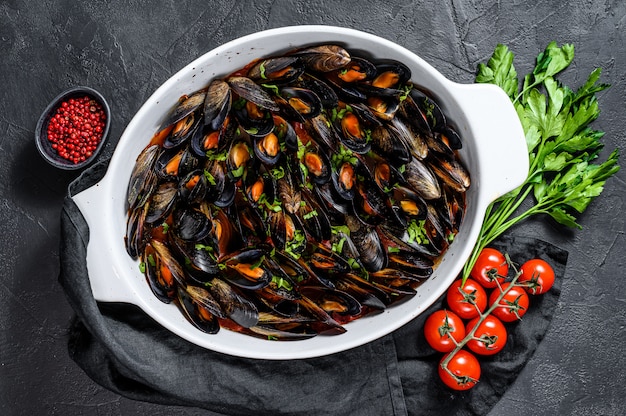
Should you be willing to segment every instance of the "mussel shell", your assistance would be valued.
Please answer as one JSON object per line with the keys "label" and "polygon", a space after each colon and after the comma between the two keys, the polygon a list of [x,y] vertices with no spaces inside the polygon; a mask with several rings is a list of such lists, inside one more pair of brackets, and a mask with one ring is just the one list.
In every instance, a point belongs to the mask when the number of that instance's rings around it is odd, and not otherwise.
{"label": "mussel shell", "polygon": [[272,275],[267,266],[265,260],[268,254],[265,250],[254,248],[246,248],[229,256],[221,262],[227,267],[224,277],[231,283],[248,290],[258,290],[268,285],[272,279]]}
{"label": "mussel shell", "polygon": [[186,285],[186,278],[183,269],[167,245],[159,240],[152,239],[146,247],[144,251],[144,256],[142,260],[145,265],[145,275],[154,293],[163,301],[167,303],[175,297],[175,289],[177,285]]}
{"label": "mussel shell", "polygon": [[388,293],[373,283],[354,273],[347,273],[337,280],[337,284],[338,288],[353,295],[362,305],[372,307],[376,309],[384,309],[393,302],[392,297],[388,295]]}
{"label": "mussel shell", "polygon": [[273,133],[274,132],[281,142],[285,144],[286,149],[292,152],[297,152],[298,148],[298,138],[293,126],[282,117],[278,115],[273,115],[274,127]]}
{"label": "mussel shell", "polygon": [[262,325],[260,324],[254,326],[249,329],[253,335],[265,339],[270,339],[284,341],[295,341],[309,339],[318,335],[319,334],[307,325],[294,325],[266,324]]}
{"label": "mussel shell", "polygon": [[403,63],[396,60],[380,60],[375,63],[376,69],[376,74],[371,83],[375,88],[390,89],[395,89],[411,80],[411,70]]}
{"label": "mussel shell", "polygon": [[312,118],[318,116],[322,110],[323,106],[322,102],[318,95],[314,92],[312,90],[298,87],[285,87],[280,89],[280,96],[284,98],[291,107],[303,118]]}
{"label": "mussel shell", "polygon": [[152,145],[145,148],[138,156],[132,171],[127,191],[127,201],[130,210],[143,205],[151,195],[158,183],[158,178],[154,170],[154,166],[160,154],[160,149],[158,145]]}
{"label": "mussel shell", "polygon": [[315,117],[304,121],[304,126],[306,130],[316,143],[323,148],[329,151],[335,151],[339,142],[339,137],[338,130],[332,127],[330,122],[326,115],[323,113]]}
{"label": "mussel shell", "polygon": [[214,247],[209,239],[204,240],[200,242],[187,242],[175,237],[170,240],[178,258],[186,264],[186,271],[188,276],[193,280],[201,284],[205,284],[222,271],[217,259],[217,248]]}
{"label": "mussel shell", "polygon": [[372,149],[382,156],[395,166],[400,166],[410,161],[412,155],[406,141],[402,140],[398,131],[397,128],[390,124],[385,124],[372,129],[371,137]]}
{"label": "mussel shell", "polygon": [[448,154],[433,154],[431,158],[428,159],[428,165],[431,171],[447,185],[457,192],[465,192],[471,184],[469,172],[458,159]]}
{"label": "mussel shell", "polygon": [[339,197],[346,201],[352,201],[355,197],[357,185],[357,179],[355,167],[350,162],[344,162],[336,169],[332,170],[331,176],[333,188]]}
{"label": "mussel shell", "polygon": [[[412,88],[409,95],[412,100],[421,112],[431,131],[440,131],[447,125],[446,118],[442,110],[434,99],[430,97],[427,93],[417,88]],[[420,121],[419,117],[413,117],[413,120]],[[404,100],[407,101],[410,103],[410,100]]]}
{"label": "mussel shell", "polygon": [[[186,288],[178,287],[177,294],[177,299],[180,307],[185,317],[198,329],[205,333],[214,334],[218,333],[220,329],[219,321],[213,312],[214,309],[207,308],[206,303],[219,308],[219,306],[212,297],[209,292],[202,288],[193,286],[189,286]],[[197,300],[202,299],[203,303]]]}
{"label": "mussel shell", "polygon": [[247,106],[243,106],[236,109],[233,112],[239,124],[240,128],[244,130],[250,137],[264,137],[273,131],[274,127],[273,120],[269,113],[263,111],[263,115],[259,117],[252,117],[248,111]]}
{"label": "mussel shell", "polygon": [[207,177],[202,170],[195,170],[190,172],[179,181],[178,188],[179,198],[189,204],[193,204],[199,202],[205,198],[209,185]]}
{"label": "mussel shell", "polygon": [[305,188],[302,192],[302,202],[298,211],[297,217],[302,226],[306,231],[307,235],[319,241],[325,241],[331,238],[331,223],[323,206],[312,193]]}
{"label": "mussel shell", "polygon": [[192,208],[182,207],[173,210],[173,222],[172,227],[177,236],[183,240],[188,241],[200,241],[207,237],[211,233],[212,227],[211,222],[204,213]]}
{"label": "mussel shell", "polygon": [[389,267],[392,268],[409,272],[417,276],[426,278],[433,273],[434,262],[432,260],[413,251],[401,250],[397,252],[388,254],[389,262]]}
{"label": "mussel shell", "polygon": [[320,45],[299,50],[294,52],[294,55],[299,56],[308,68],[317,72],[330,72],[342,68],[348,64],[351,60],[350,55],[347,50],[337,45]]}
{"label": "mussel shell", "polygon": [[[347,260],[322,244],[313,243],[311,248],[312,252],[308,255],[307,264],[317,271],[325,272],[328,274],[336,274],[347,273],[353,269]],[[321,282],[324,286],[333,287],[334,285],[328,283],[321,274],[317,274],[316,278],[320,277],[322,278]]]}
{"label": "mussel shell", "polygon": [[171,132],[165,139],[162,146],[167,149],[177,147],[183,144],[195,134],[197,130],[202,128],[202,124],[200,114],[197,112],[192,112],[176,123]]}
{"label": "mussel shell", "polygon": [[228,83],[222,80],[213,80],[209,85],[203,108],[204,118],[204,125],[209,126],[213,130],[219,130],[231,109],[232,103],[232,93]]}
{"label": "mussel shell", "polygon": [[247,75],[251,79],[259,83],[268,83],[277,84],[289,83],[297,78],[304,72],[304,68],[297,56],[280,56],[261,60],[251,67]]}
{"label": "mussel shell", "polygon": [[413,158],[410,162],[406,164],[404,173],[402,174],[409,188],[426,200],[432,200],[441,197],[441,187],[437,178],[426,164],[415,158]]}
{"label": "mussel shell", "polygon": [[149,234],[148,225],[145,221],[149,206],[149,202],[129,211],[126,227],[125,242],[126,251],[133,259],[137,259],[144,250],[146,243],[146,238]]}
{"label": "mussel shell", "polygon": [[224,281],[218,278],[214,278],[210,283],[209,290],[221,308],[225,315],[238,324],[245,328],[249,328],[258,324],[258,309],[254,304],[241,295],[230,285]]}
{"label": "mussel shell", "polygon": [[343,145],[352,151],[358,154],[365,154],[371,149],[371,145],[367,138],[365,128],[361,119],[352,111],[346,111],[343,117],[337,119],[336,123],[338,131],[340,132],[339,139]]}
{"label": "mussel shell", "polygon": [[355,316],[360,314],[362,309],[361,305],[354,297],[347,293],[336,289],[325,288],[314,286],[303,286],[299,289],[301,294],[314,302],[326,312],[332,315],[333,314]]}
{"label": "mussel shell", "polygon": [[366,59],[359,57],[352,57],[348,64],[337,70],[337,77],[344,83],[359,83],[368,81],[374,78],[377,74],[377,70],[375,65]]}
{"label": "mussel shell", "polygon": [[152,196],[148,208],[145,219],[146,222],[150,224],[155,224],[161,222],[169,215],[177,201],[178,188],[175,182],[162,182]]}
{"label": "mussel shell", "polygon": [[324,81],[309,74],[307,74],[297,83],[300,87],[308,89],[314,92],[319,97],[324,109],[332,109],[338,106],[339,100],[337,94],[333,88]]}
{"label": "mussel shell", "polygon": [[236,181],[244,176],[248,164],[251,163],[253,151],[249,146],[247,142],[242,140],[233,142],[228,152],[228,156],[226,162],[227,173],[230,178]]}
{"label": "mussel shell", "polygon": [[226,81],[234,92],[240,97],[255,104],[264,109],[275,112],[279,111],[279,107],[269,94],[259,85],[249,78],[245,77],[235,76],[227,79]]}
{"label": "mussel shell", "polygon": [[160,278],[158,273],[157,256],[158,256],[152,245],[146,245],[141,257],[141,261],[145,266],[145,270],[144,274],[147,282],[152,292],[158,300],[164,303],[169,303],[175,298],[176,285],[174,281],[168,282]]}
{"label": "mussel shell", "polygon": [[406,121],[405,117],[398,116],[393,118],[390,122],[395,129],[393,132],[400,141],[404,142],[406,147],[414,158],[421,160],[425,159],[429,153],[429,149],[425,137],[426,134],[430,134],[430,131],[422,132]]}
{"label": "mussel shell", "polygon": [[303,310],[305,310],[317,320],[309,324],[312,329],[318,333],[333,334],[345,333],[346,329],[342,326],[327,312],[315,302],[305,296],[297,301],[301,306]]}
{"label": "mussel shell", "polygon": [[363,287],[352,280],[343,277],[336,282],[336,288],[352,296],[362,305],[377,310],[382,310],[386,309],[386,305],[391,302],[388,296],[381,290],[375,286],[368,283],[368,287]]}
{"label": "mussel shell", "polygon": [[364,268],[369,272],[375,272],[387,267],[388,259],[387,250],[383,245],[379,236],[375,229],[364,225],[354,217],[346,217],[346,223],[350,231],[350,237],[359,254],[359,259]]}
{"label": "mussel shell", "polygon": [[321,185],[328,182],[331,176],[332,168],[328,155],[319,149],[309,148],[303,152],[304,153],[301,159],[301,163],[307,168],[308,176],[315,184]]}
{"label": "mussel shell", "polygon": [[263,163],[269,166],[276,164],[282,155],[280,142],[278,136],[273,132],[272,132],[262,137],[255,137],[253,148],[255,156]]}
{"label": "mussel shell", "polygon": [[226,176],[223,183],[223,187],[219,195],[213,202],[214,205],[219,208],[225,208],[231,206],[235,200],[236,195],[237,191],[236,180],[231,178],[230,176]]}
{"label": "mussel shell", "polygon": [[182,96],[177,105],[171,112],[164,122],[161,129],[173,125],[198,109],[203,105],[206,97],[207,91],[206,89],[202,89],[188,96]]}
{"label": "mussel shell", "polygon": [[196,168],[199,164],[199,158],[191,151],[189,147],[184,147],[182,148],[164,149],[161,153],[155,164],[154,169],[158,177],[167,180],[177,180]]}

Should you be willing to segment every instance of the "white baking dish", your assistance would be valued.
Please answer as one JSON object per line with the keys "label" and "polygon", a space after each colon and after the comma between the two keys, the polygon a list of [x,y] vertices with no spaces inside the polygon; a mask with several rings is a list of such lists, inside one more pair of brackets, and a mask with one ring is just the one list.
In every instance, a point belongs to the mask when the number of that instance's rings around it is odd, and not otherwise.
{"label": "white baking dish", "polygon": [[[105,176],[99,183],[73,197],[91,229],[87,257],[88,271],[94,298],[102,302],[126,302],[136,305],[169,330],[187,340],[203,347],[231,355],[263,359],[296,359],[326,355],[358,346],[388,334],[418,316],[439,297],[459,274],[475,243],[487,206],[496,198],[520,185],[527,176],[528,156],[523,130],[510,100],[502,90],[492,85],[476,84],[464,85],[450,81],[412,52],[392,42],[370,34],[350,29],[325,26],[298,26],[268,30],[243,37],[222,45],[193,61],[168,80],[147,100],[128,125],[120,139]],[[472,185],[467,195],[466,215],[460,231],[431,278],[419,287],[414,297],[379,314],[359,319],[346,325],[347,333],[334,336],[318,336],[308,340],[283,342],[259,339],[226,330],[210,335],[200,332],[186,320],[175,305],[162,303],[152,294],[137,264],[125,251],[124,238],[126,223],[125,195],[130,175],[136,158],[181,95],[204,88],[213,77],[221,77],[245,65],[254,59],[283,52],[296,47],[321,43],[336,43],[354,51],[366,53],[374,57],[396,59],[408,65],[412,71],[412,80],[431,91],[465,140],[460,156],[472,175]]]}

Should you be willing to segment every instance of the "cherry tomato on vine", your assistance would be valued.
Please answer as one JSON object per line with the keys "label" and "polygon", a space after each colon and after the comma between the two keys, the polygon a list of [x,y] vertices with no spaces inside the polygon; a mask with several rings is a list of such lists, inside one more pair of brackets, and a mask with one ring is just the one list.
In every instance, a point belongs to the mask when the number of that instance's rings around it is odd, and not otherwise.
{"label": "cherry tomato on vine", "polygon": [[[483,321],[478,326],[474,334],[474,338],[467,342],[466,346],[474,353],[482,355],[492,355],[502,350],[506,343],[507,339],[507,332],[505,326],[499,319],[492,315],[487,315]],[[475,318],[467,323],[466,332],[467,334],[477,325],[480,318]]]}
{"label": "cherry tomato on vine", "polygon": [[424,331],[425,337],[429,345],[438,352],[451,352],[456,346],[465,336],[465,328],[462,319],[453,312],[445,310],[437,310],[428,317],[424,325]]}
{"label": "cherry tomato on vine", "polygon": [[484,311],[487,305],[487,296],[486,292],[482,286],[472,279],[467,279],[462,288],[462,280],[460,279],[452,283],[447,291],[446,298],[447,303],[450,309],[463,319],[469,320],[474,318]]}
{"label": "cherry tomato on vine", "polygon": [[545,293],[554,285],[555,275],[553,268],[545,261],[541,259],[531,259],[522,265],[520,269],[521,274],[517,281],[526,284],[525,290],[530,294],[535,294],[537,295]]}
{"label": "cherry tomato on vine", "polygon": [[[501,284],[502,292],[507,291],[503,297],[499,302],[497,307],[493,310],[492,314],[504,322],[513,322],[519,319],[527,312],[529,305],[529,298],[527,293],[522,286],[513,286],[508,282]],[[496,288],[492,292],[489,297],[489,305],[491,306],[495,303],[497,298],[501,294],[500,290]]]}
{"label": "cherry tomato on vine", "polygon": [[503,282],[508,273],[508,264],[504,255],[499,251],[495,249],[487,247],[482,250],[479,255],[470,273],[471,277],[485,288],[493,288],[497,287],[496,278],[498,282]]}
{"label": "cherry tomato on vine", "polygon": [[447,368],[450,372],[446,371],[442,366],[443,361],[447,358],[450,353],[445,355],[440,362],[438,372],[440,378],[449,388],[456,390],[467,390],[472,388],[479,380],[481,373],[480,365],[478,359],[472,354],[465,350],[459,350],[451,359],[447,364]]}

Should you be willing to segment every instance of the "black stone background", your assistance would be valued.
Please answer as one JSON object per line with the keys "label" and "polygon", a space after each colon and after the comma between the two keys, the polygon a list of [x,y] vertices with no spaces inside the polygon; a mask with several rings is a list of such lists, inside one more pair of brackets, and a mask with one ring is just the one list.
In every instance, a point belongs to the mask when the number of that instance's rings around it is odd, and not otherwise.
{"label": "black stone background", "polygon": [[[170,407],[132,401],[107,391],[90,380],[67,354],[68,330],[73,314],[57,281],[59,269],[59,213],[66,187],[79,173],[55,170],[40,158],[34,145],[34,129],[40,113],[55,95],[72,86],[85,85],[98,89],[108,98],[113,114],[112,134],[101,158],[109,158],[126,124],[157,87],[187,63],[224,42],[262,29],[301,24],[328,24],[355,28],[385,37],[417,53],[452,80],[472,83],[478,62],[485,62],[498,42],[508,45],[517,55],[515,63],[519,73],[529,72],[536,56],[551,40],[576,44],[576,60],[561,79],[570,86],[579,86],[597,65],[604,69],[602,80],[613,86],[599,95],[602,114],[593,127],[606,131],[604,157],[617,146],[624,154],[626,61],[625,43],[626,5],[622,0],[590,1],[497,1],[445,0],[440,2],[351,0],[305,1],[284,0],[247,2],[184,0],[86,2],[9,0],[0,2],[0,242],[0,415],[94,415],[165,414],[204,415],[211,413],[192,408]],[[622,346],[626,340],[626,284],[624,280],[624,183],[626,172],[622,171],[607,183],[604,193],[581,217],[582,231],[565,230],[544,218],[527,222],[516,230],[518,234],[540,237],[570,251],[561,299],[547,336],[514,385],[489,414],[494,415],[626,415],[625,361]]]}

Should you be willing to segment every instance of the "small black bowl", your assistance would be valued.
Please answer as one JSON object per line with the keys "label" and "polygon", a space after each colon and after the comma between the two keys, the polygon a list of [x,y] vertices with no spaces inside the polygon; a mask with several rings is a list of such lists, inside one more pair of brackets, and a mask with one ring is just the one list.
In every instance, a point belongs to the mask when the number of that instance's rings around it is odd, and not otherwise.
{"label": "small black bowl", "polygon": [[[94,161],[106,142],[111,124],[110,108],[104,97],[97,91],[88,87],[79,86],[70,89],[60,94],[50,103],[42,114],[37,124],[35,132],[35,140],[36,146],[39,152],[45,160],[55,167],[67,170],[76,170],[84,167]],[[105,127],[103,131],[102,138],[97,147],[90,157],[80,163],[75,163],[60,156],[52,147],[47,134],[48,125],[52,117],[63,102],[72,98],[80,98],[85,96],[89,96],[102,106],[106,116]]]}

